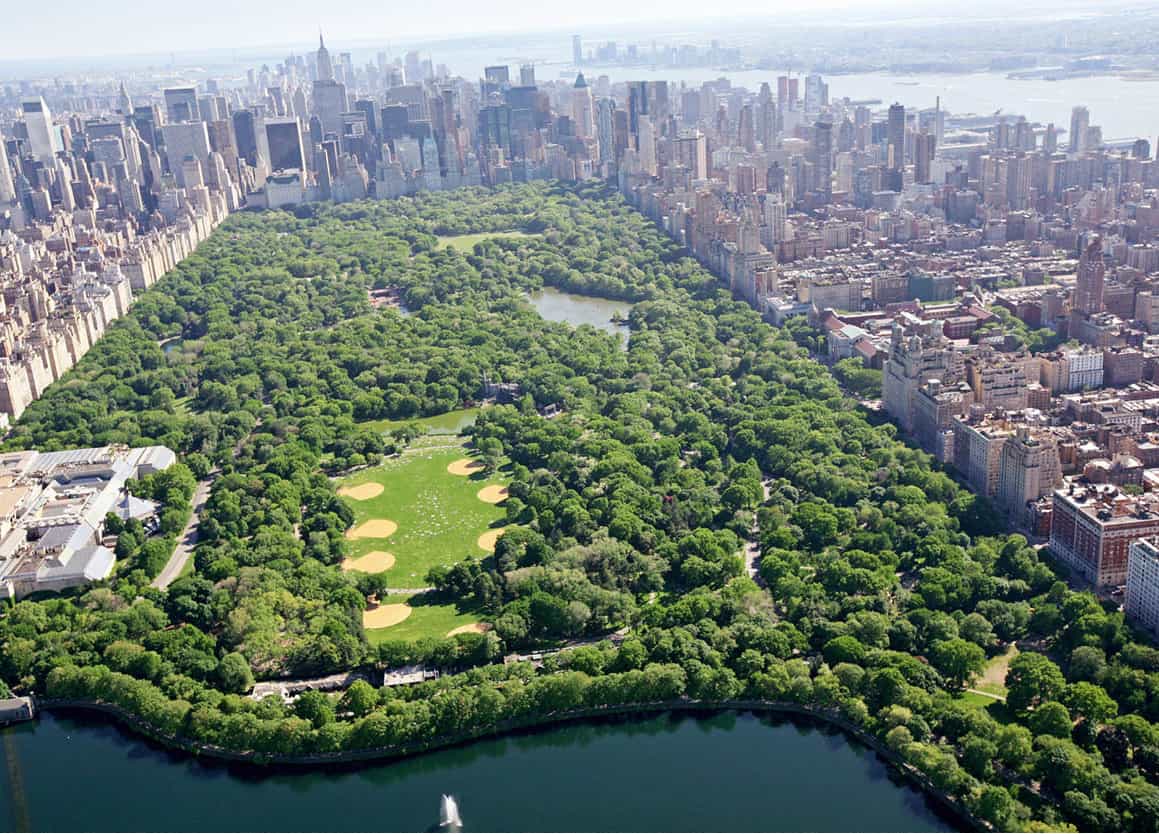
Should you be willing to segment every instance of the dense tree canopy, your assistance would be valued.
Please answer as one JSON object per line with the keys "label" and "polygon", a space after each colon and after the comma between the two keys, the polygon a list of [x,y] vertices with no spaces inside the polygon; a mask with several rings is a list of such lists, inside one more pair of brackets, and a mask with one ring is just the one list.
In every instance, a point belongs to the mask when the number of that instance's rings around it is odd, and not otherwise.
{"label": "dense tree canopy", "polygon": [[[213,464],[221,468],[204,515],[194,571],[163,592],[147,588],[145,571],[119,570],[114,581],[67,597],[18,603],[0,619],[0,676],[12,689],[115,700],[168,731],[239,749],[278,753],[352,749],[404,743],[578,707],[692,698],[759,698],[835,711],[877,737],[981,817],[1005,829],[1037,826],[1155,830],[1159,825],[1159,655],[1092,595],[1070,591],[1021,536],[997,536],[989,511],[886,425],[874,425],[799,343],[808,328],[772,328],[604,186],[537,185],[235,216],[158,286],[18,422],[9,446],[49,449],[105,443],[164,443],[181,452],[186,469],[144,487],[177,502]],[[339,571],[352,514],[326,476],[391,455],[408,436],[384,436],[367,422],[439,414],[481,398],[483,375],[522,386],[516,402],[483,411],[471,439],[491,462],[509,461],[508,531],[486,561],[454,553],[428,577],[440,593],[487,616],[492,634],[368,645],[360,616],[375,581]],[[341,695],[257,702],[241,697],[255,678],[418,662],[459,673],[398,691],[357,684]],[[600,330],[544,322],[522,299],[544,285],[634,301],[627,352]],[[1005,707],[986,709],[960,695],[985,664],[1016,640],[1023,650],[1011,663]],[[555,646],[569,639],[588,644],[553,656],[538,673],[527,664],[489,665],[503,649]],[[534,234],[482,241],[467,255],[439,243],[437,235],[512,229]],[[842,365],[842,382],[871,396],[878,380]],[[374,308],[367,290],[390,288],[406,310]],[[759,552],[759,587],[743,570],[748,546]],[[619,648],[598,639],[625,627],[631,631]]]}

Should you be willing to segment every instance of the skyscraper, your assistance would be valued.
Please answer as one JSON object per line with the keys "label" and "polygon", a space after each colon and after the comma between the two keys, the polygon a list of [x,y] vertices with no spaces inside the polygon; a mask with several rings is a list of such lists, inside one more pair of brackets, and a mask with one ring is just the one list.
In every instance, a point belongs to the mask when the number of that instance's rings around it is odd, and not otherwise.
{"label": "skyscraper", "polygon": [[887,132],[887,152],[886,167],[893,171],[900,171],[904,167],[905,109],[903,105],[896,102],[890,106],[888,113]]}
{"label": "skyscraper", "polygon": [[46,165],[51,165],[53,160],[57,145],[51,112],[43,97],[28,98],[23,101],[21,107],[28,134],[31,151],[35,158]]}
{"label": "skyscraper", "polygon": [[936,139],[934,135],[923,132],[915,136],[914,151],[914,181],[919,184],[930,184],[932,180],[931,165],[935,155],[936,147]]}
{"label": "skyscraper", "polygon": [[265,121],[262,128],[262,136],[264,140],[266,156],[271,171],[279,171],[297,169],[302,171],[305,167],[305,156],[299,123],[295,118],[279,118]]}
{"label": "skyscraper", "polygon": [[166,107],[166,115],[168,123],[174,123],[194,121],[200,118],[196,90],[192,87],[165,89],[163,93]]}
{"label": "skyscraper", "polygon": [[817,186],[816,190],[828,200],[832,193],[832,167],[833,163],[832,124],[826,121],[820,121],[815,124],[814,131],[814,151],[817,176]]}
{"label": "skyscraper", "polygon": [[333,65],[329,53],[324,44],[322,33],[320,31],[319,36],[319,48],[316,54],[316,78],[319,80],[334,80],[334,74]]}
{"label": "skyscraper", "polygon": [[2,134],[0,134],[0,205],[7,204],[16,200],[16,194],[14,182],[9,164],[6,147]]}
{"label": "skyscraper", "polygon": [[1073,309],[1075,313],[1087,316],[1103,311],[1104,273],[1101,238],[1095,237],[1084,251],[1080,260],[1074,294]]}
{"label": "skyscraper", "polygon": [[573,63],[577,66],[582,65],[583,61],[582,41],[580,35],[576,34],[572,36],[572,41]]}
{"label": "skyscraper", "polygon": [[1072,110],[1069,139],[1069,150],[1073,153],[1083,153],[1087,148],[1087,134],[1090,124],[1089,110],[1084,106],[1076,106]]}

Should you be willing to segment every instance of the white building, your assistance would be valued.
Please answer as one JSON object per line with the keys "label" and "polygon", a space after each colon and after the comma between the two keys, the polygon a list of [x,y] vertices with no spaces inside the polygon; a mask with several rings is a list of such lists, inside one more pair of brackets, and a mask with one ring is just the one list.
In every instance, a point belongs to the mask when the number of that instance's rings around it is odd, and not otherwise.
{"label": "white building", "polygon": [[1128,554],[1128,564],[1124,606],[1126,614],[1140,626],[1155,634],[1159,634],[1159,543],[1159,539],[1153,537],[1134,541],[1130,546]]}
{"label": "white building", "polygon": [[151,517],[158,508],[153,502],[133,497],[126,491],[126,482],[169,468],[177,459],[171,450],[159,446],[130,449],[120,445],[46,453],[27,451],[0,454],[0,597],[18,598],[40,591],[60,591],[109,578],[115,563],[115,553],[103,544],[105,518],[112,512],[125,519]]}

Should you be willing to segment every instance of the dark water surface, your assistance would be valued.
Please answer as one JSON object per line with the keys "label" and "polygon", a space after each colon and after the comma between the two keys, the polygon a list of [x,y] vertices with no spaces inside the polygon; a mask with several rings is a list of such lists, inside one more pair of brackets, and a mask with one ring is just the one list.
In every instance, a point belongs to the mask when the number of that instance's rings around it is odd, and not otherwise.
{"label": "dark water surface", "polygon": [[707,717],[671,716],[582,724],[476,743],[400,761],[319,772],[232,767],[162,750],[97,717],[50,716],[3,731],[0,746],[0,831],[217,831],[221,830],[316,831],[434,830],[442,792],[457,796],[466,831],[949,831],[957,826],[871,752],[833,730],[740,714]]}

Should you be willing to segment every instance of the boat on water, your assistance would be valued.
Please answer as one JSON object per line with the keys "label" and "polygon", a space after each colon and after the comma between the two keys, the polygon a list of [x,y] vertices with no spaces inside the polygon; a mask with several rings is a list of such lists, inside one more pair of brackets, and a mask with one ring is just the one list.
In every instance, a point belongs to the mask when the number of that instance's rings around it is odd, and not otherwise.
{"label": "boat on water", "polygon": [[457,803],[454,797],[450,795],[445,794],[441,796],[439,817],[440,821],[440,828],[452,830],[457,830],[461,828],[462,822]]}

